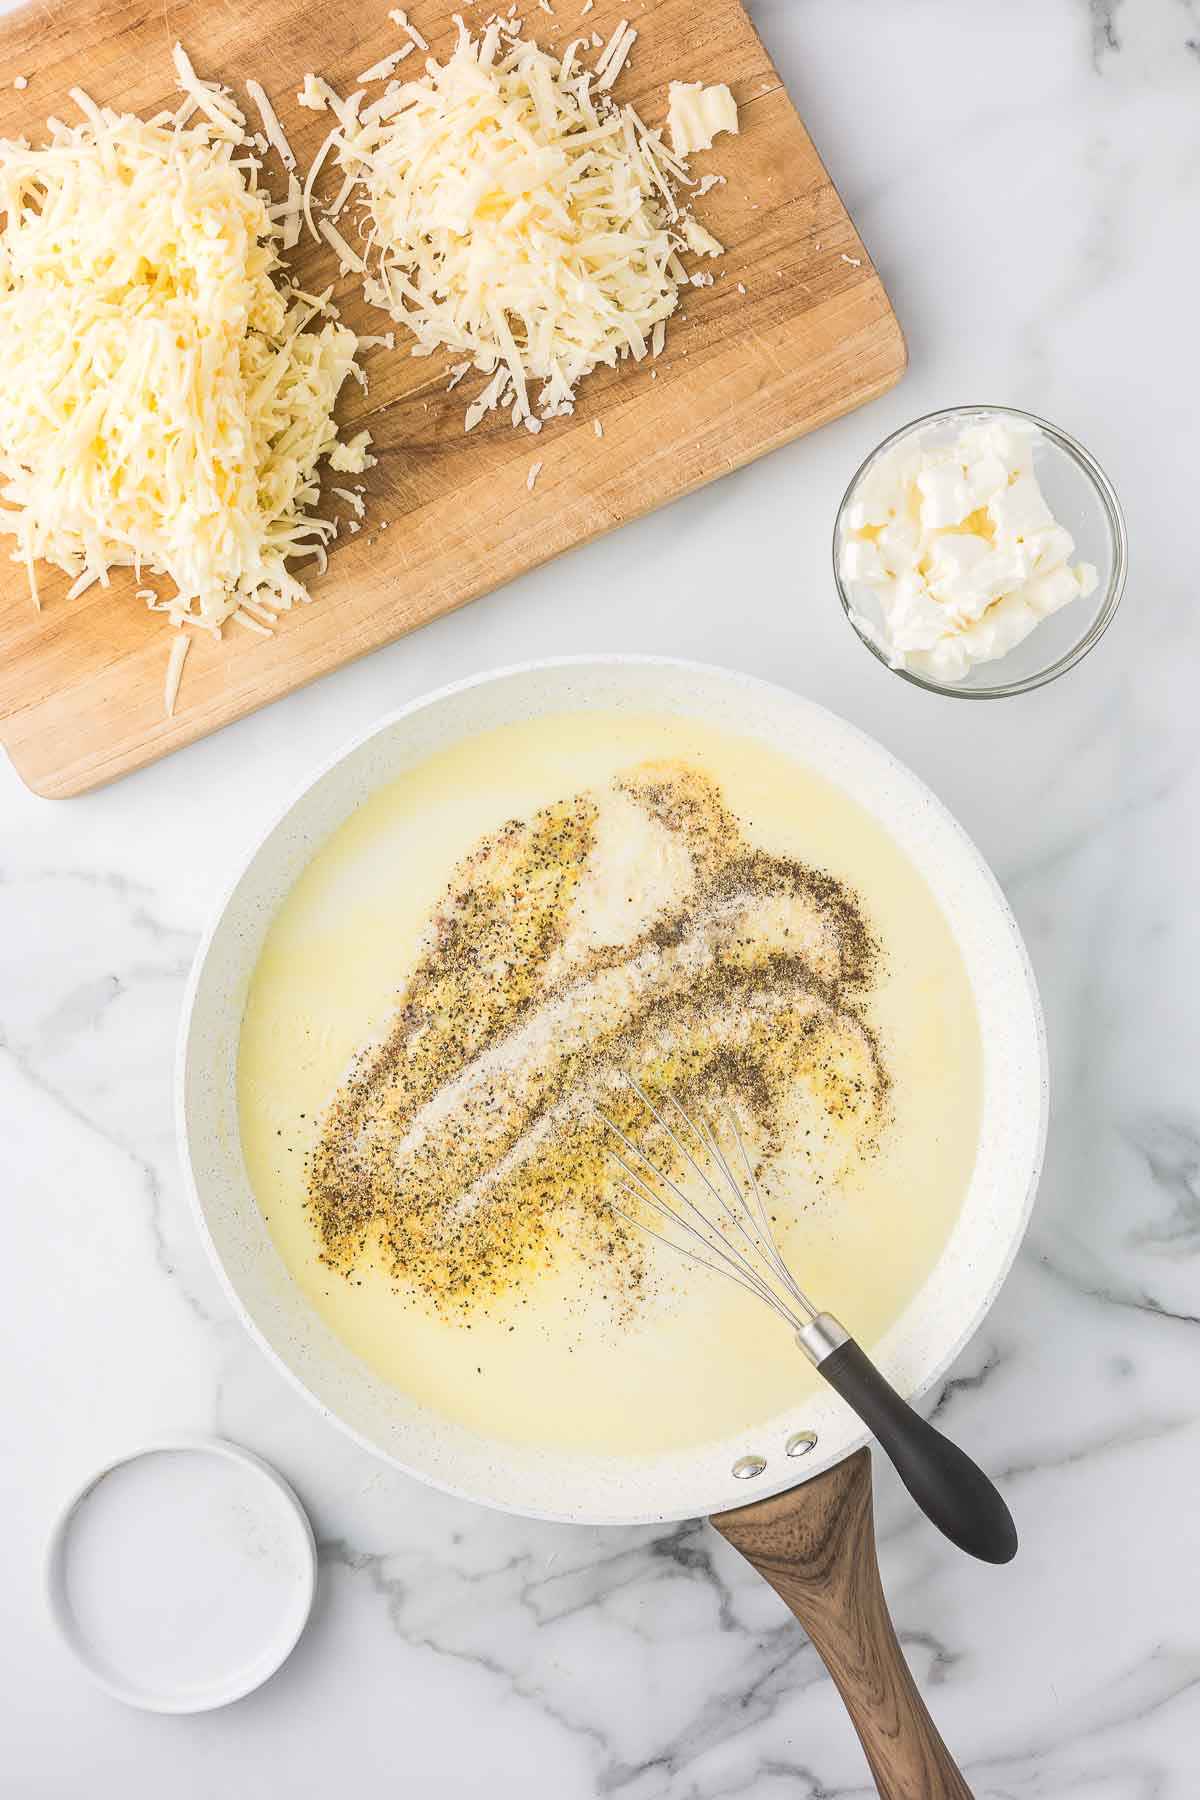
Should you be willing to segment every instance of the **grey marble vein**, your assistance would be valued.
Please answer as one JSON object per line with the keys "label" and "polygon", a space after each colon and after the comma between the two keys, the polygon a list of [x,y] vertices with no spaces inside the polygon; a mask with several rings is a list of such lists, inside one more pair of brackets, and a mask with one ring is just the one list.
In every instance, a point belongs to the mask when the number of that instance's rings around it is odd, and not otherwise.
{"label": "grey marble vein", "polygon": [[1096,69],[1101,68],[1107,55],[1121,50],[1121,39],[1118,33],[1117,24],[1123,0],[1086,0],[1090,19],[1092,59]]}
{"label": "grey marble vein", "polygon": [[952,1407],[958,1394],[977,1394],[993,1374],[1010,1362],[1011,1353],[994,1344],[986,1344],[978,1348],[974,1347],[960,1358],[960,1365],[968,1359],[975,1360],[981,1348],[982,1358],[974,1370],[955,1374],[942,1382],[936,1392],[936,1398],[926,1411],[926,1416],[932,1421],[938,1421]]}
{"label": "grey marble vein", "polygon": [[1165,1218],[1131,1226],[1127,1241],[1132,1250],[1144,1249],[1172,1258],[1193,1256],[1200,1252],[1200,1135],[1195,1118],[1158,1115],[1126,1125],[1125,1137],[1144,1160],[1148,1173],[1169,1202],[1170,1210]]}
{"label": "grey marble vein", "polygon": [[1046,1248],[1035,1238],[1032,1245],[1042,1268],[1058,1280],[1089,1300],[1107,1306],[1131,1309],[1136,1312],[1179,1325],[1192,1326],[1200,1323],[1200,1297],[1197,1298],[1197,1311],[1176,1310],[1166,1304],[1143,1286],[1124,1279],[1115,1273],[1095,1279],[1081,1269],[1077,1270]]}
{"label": "grey marble vein", "polygon": [[190,1310],[205,1324],[216,1323],[215,1317],[196,1294],[182,1281],[168,1235],[163,1181],[156,1168],[118,1135],[109,1131],[38,1071],[28,1053],[10,1043],[0,1028],[0,1056],[7,1058],[25,1082],[36,1088],[59,1109],[64,1116],[103,1141],[126,1162],[144,1201],[149,1238],[158,1267]]}

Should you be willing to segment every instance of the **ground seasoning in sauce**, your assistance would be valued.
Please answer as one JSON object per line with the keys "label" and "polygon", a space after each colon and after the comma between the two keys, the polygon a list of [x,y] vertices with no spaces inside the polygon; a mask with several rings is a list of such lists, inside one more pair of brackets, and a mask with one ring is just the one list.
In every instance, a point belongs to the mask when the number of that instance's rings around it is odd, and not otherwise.
{"label": "ground seasoning in sauce", "polygon": [[[384,1038],[361,1049],[325,1114],[308,1169],[307,1204],[328,1266],[348,1276],[369,1256],[445,1314],[467,1318],[476,1305],[528,1278],[567,1247],[594,1269],[619,1312],[635,1308],[645,1272],[642,1237],[613,1212],[612,1137],[598,1111],[651,1146],[644,1110],[623,1079],[627,1071],[651,1092],[671,1091],[689,1110],[732,1104],[765,1167],[785,1149],[813,1160],[835,1135],[855,1157],[870,1151],[887,1108],[888,1076],[863,1011],[880,958],[854,893],[824,872],[753,847],[712,779],[680,759],[636,765],[604,789],[574,795],[488,837],[459,865],[429,923],[422,950]],[[660,1136],[653,1153],[669,1164],[672,1146]]]}

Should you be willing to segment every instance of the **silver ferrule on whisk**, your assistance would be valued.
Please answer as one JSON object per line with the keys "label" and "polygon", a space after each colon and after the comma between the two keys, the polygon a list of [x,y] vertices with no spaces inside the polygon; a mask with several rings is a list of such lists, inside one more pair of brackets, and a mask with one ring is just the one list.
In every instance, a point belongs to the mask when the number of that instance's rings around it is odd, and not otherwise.
{"label": "silver ferrule on whisk", "polygon": [[832,1353],[850,1340],[850,1335],[837,1319],[829,1312],[822,1312],[795,1332],[795,1341],[815,1367],[819,1367]]}

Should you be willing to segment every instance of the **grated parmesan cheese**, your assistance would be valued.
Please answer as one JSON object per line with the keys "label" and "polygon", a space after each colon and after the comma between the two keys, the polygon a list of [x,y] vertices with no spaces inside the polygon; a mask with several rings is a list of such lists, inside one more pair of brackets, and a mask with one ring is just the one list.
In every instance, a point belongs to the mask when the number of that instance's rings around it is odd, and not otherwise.
{"label": "grated parmesan cheese", "polygon": [[240,609],[232,615],[233,622],[250,632],[261,637],[270,638],[273,634],[269,626],[254,617],[244,609]]}
{"label": "grated parmesan cheese", "polygon": [[333,486],[331,492],[350,506],[358,518],[365,516],[365,505],[360,495],[355,491],[341,487]]}
{"label": "grated parmesan cheese", "polygon": [[611,89],[625,64],[638,34],[634,28],[628,27],[623,33],[612,55],[606,59],[602,58],[604,67],[596,83],[597,91],[605,91]]}
{"label": "grated parmesan cheese", "polygon": [[376,464],[377,459],[367,453],[372,440],[368,430],[363,430],[346,442],[335,445],[328,458],[328,466],[334,471],[346,473],[361,473]]}
{"label": "grated parmesan cheese", "polygon": [[362,258],[350,245],[329,218],[323,218],[319,225],[320,233],[337,253],[341,273],[353,272],[360,274],[365,273],[366,265]]}
{"label": "grated parmesan cheese", "polygon": [[388,12],[388,18],[407,34],[415,47],[421,50],[428,50],[429,46],[427,41],[424,37],[409,21],[405,12],[399,9],[395,9]]}
{"label": "grated parmesan cheese", "polygon": [[258,110],[267,143],[277,151],[287,171],[293,171],[296,166],[296,158],[283,131],[273,107],[262,86],[255,80],[247,80],[246,85],[247,92]]}
{"label": "grated parmesan cheese", "polygon": [[402,60],[411,55],[416,47],[413,42],[408,42],[396,51],[386,56],[356,77],[357,81],[364,85],[389,78]]}
{"label": "grated parmesan cheese", "polygon": [[706,87],[699,83],[671,82],[669,87],[668,128],[675,154],[683,157],[710,148],[716,136],[723,132],[737,134],[739,129],[736,104],[728,86],[724,83]]}
{"label": "grated parmesan cheese", "polygon": [[[307,217],[317,167],[330,152],[358,185],[367,207],[365,253],[360,259],[324,217],[319,231],[338,250],[343,270],[364,264],[366,297],[412,331],[417,357],[445,348],[467,358],[453,366],[451,388],[473,367],[487,379],[465,410],[467,432],[498,409],[532,432],[545,420],[571,413],[577,383],[599,365],[642,359],[661,336],[689,279],[677,255],[696,231],[707,255],[721,254],[717,241],[680,213],[674,186],[687,178],[686,166],[629,106],[619,107],[607,93],[638,33],[622,19],[590,72],[573,64],[578,39],[560,60],[494,18],[476,39],[460,19],[456,49],[445,64],[429,58],[422,78],[408,81],[329,135],[303,187]],[[410,31],[404,14],[388,15]]]}
{"label": "grated parmesan cheese", "polygon": [[625,36],[628,26],[628,19],[621,19],[613,31],[596,63],[595,73],[597,77],[602,76]]}
{"label": "grated parmesan cheese", "polygon": [[682,223],[682,231],[688,246],[694,253],[714,258],[724,255],[724,246],[691,216],[684,216]]}
{"label": "grated parmesan cheese", "polygon": [[303,108],[314,111],[327,111],[327,102],[325,84],[318,80],[312,73],[305,75],[302,88],[297,95],[297,102]]}
{"label": "grated parmesan cheese", "polygon": [[[173,583],[175,592],[146,601],[177,625],[198,625],[218,635],[227,618],[260,631],[246,607],[266,616],[310,596],[286,565],[294,557],[322,558],[331,526],[308,512],[320,494],[315,466],[338,444],[332,408],[357,351],[354,333],[326,319],[327,300],[276,287],[277,245],[299,213],[298,185],[280,207],[246,181],[246,122],[227,90],[200,80],[180,45],[173,57],[184,104],[159,125],[99,107],[81,89],[73,92],[83,123],[51,122],[48,146],[0,140],[0,530],[13,538],[37,605],[39,560],[66,572],[74,596],[123,567]],[[165,697],[174,706],[187,638],[173,642]],[[269,137],[273,114],[257,100]]]}

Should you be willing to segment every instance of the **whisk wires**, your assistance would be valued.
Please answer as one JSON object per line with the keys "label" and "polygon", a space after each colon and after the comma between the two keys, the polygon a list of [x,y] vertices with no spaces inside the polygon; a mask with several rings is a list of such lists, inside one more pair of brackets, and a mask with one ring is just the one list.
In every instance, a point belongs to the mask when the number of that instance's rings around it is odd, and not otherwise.
{"label": "whisk wires", "polygon": [[[681,1181],[687,1181],[686,1167],[697,1177],[690,1190],[654,1162],[644,1149],[608,1115],[597,1108],[598,1116],[625,1149],[610,1148],[609,1154],[622,1170],[616,1188],[639,1203],[636,1215],[612,1201],[613,1210],[631,1225],[708,1270],[734,1281],[766,1304],[795,1331],[817,1318],[818,1310],[793,1278],[776,1244],[765,1198],[733,1109],[727,1102],[721,1111],[736,1149],[736,1173],[708,1117],[693,1119],[670,1093],[659,1107],[632,1076],[624,1076],[625,1082],[682,1158]],[[669,1233],[646,1222],[646,1208],[669,1227]]]}

